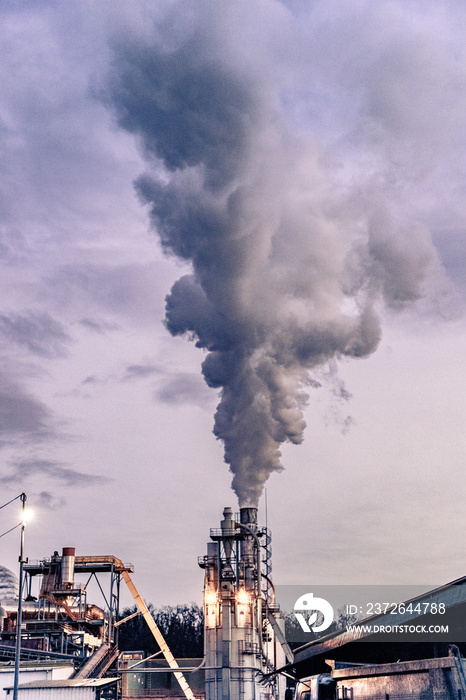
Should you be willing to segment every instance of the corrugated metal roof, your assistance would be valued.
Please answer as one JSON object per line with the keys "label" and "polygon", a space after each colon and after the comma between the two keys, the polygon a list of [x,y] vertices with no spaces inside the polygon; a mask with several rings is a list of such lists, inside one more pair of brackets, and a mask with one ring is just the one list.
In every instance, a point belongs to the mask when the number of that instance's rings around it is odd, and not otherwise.
{"label": "corrugated metal roof", "polygon": [[[40,670],[51,670],[60,669],[68,667],[72,668],[71,662],[63,661],[54,662],[42,660],[40,661],[28,661],[26,666],[21,663],[20,672],[24,672]],[[0,672],[2,672],[14,669],[14,662],[9,662],[7,663],[0,663]]]}
{"label": "corrugated metal roof", "polygon": [[39,681],[33,681],[19,685],[19,689],[46,688],[58,688],[81,687],[100,687],[114,683],[119,680],[116,676],[115,678],[87,679],[82,679],[74,678],[76,679],[55,680],[49,681],[45,680]]}
{"label": "corrugated metal roof", "polygon": [[[394,614],[390,609],[385,613],[377,614],[356,622],[354,626],[361,626],[361,632],[356,638],[353,631],[346,630],[334,632],[328,635],[312,641],[294,650],[295,662],[289,666],[323,654],[327,654],[337,648],[353,643],[360,643],[364,640],[374,636],[370,629],[373,624],[391,626],[406,624],[411,624],[423,617],[427,617],[426,608],[422,612],[422,604],[426,601],[438,605],[442,602],[445,606],[446,613],[450,610],[457,610],[466,605],[466,576],[405,601],[405,611]],[[453,627],[450,627],[450,637],[458,642],[464,640],[464,612],[463,617],[459,618],[457,627],[461,629],[462,635],[452,633]],[[420,603],[420,612],[415,611],[415,605],[409,610],[409,603],[415,604]]]}

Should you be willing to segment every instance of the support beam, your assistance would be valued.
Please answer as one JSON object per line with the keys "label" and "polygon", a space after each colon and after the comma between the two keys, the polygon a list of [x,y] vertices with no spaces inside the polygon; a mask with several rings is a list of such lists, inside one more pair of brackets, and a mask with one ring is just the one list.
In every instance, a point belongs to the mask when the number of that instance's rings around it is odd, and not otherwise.
{"label": "support beam", "polygon": [[196,700],[185,678],[171,652],[163,636],[135,586],[128,572],[124,569],[121,574],[136,603],[159,646],[169,665],[174,671],[175,677],[184,693],[187,700]]}

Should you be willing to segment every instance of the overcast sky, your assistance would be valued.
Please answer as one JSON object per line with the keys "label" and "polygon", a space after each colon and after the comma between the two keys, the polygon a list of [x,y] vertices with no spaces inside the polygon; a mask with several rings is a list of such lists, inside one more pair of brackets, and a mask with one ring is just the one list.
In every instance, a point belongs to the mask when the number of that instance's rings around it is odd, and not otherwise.
{"label": "overcast sky", "polygon": [[[36,514],[25,535],[29,559],[46,557],[65,546],[75,546],[77,554],[112,554],[135,565],[135,581],[145,599],[157,605],[200,600],[203,582],[196,561],[225,506],[259,502],[260,516],[272,528],[274,580],[283,584],[388,583],[440,584],[466,574],[459,541],[464,508],[466,332],[463,313],[466,288],[466,7],[458,0],[303,1],[241,0],[151,1],[88,0],[4,2],[0,6],[2,45],[0,104],[0,430],[2,503],[24,491]],[[0,539],[0,563],[17,570],[19,530]],[[19,521],[19,502],[0,511],[1,533]]]}

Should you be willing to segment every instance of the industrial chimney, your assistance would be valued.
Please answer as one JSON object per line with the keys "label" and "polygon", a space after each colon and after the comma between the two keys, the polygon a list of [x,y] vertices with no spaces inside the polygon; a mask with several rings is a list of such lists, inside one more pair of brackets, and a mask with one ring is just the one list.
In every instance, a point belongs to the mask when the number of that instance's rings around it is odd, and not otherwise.
{"label": "industrial chimney", "polygon": [[228,507],[223,510],[223,518],[219,528],[210,530],[211,541],[207,545],[207,554],[199,559],[199,565],[205,569],[204,600],[205,624],[205,686],[206,700],[237,700],[265,697],[269,700],[280,700],[284,697],[285,683],[281,676],[265,679],[265,675],[285,664],[285,655],[281,642],[287,646],[283,634],[284,622],[275,603],[270,578],[270,533],[264,528],[258,528],[257,508],[242,508],[238,517],[234,519],[232,509]]}
{"label": "industrial chimney", "polygon": [[75,552],[75,548],[71,547],[64,547],[62,551],[61,568],[61,573],[60,578],[61,588],[64,590],[73,588],[74,580]]}

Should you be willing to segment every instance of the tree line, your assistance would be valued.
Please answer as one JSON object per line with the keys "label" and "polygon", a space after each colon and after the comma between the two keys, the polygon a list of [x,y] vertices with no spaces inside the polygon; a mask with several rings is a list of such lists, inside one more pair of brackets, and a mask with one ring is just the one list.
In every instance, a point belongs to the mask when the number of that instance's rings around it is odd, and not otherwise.
{"label": "tree line", "polygon": [[[166,606],[156,609],[149,603],[148,608],[174,656],[178,658],[198,658],[204,656],[204,616],[202,607],[194,603],[172,606]],[[118,644],[120,651],[144,651],[147,657],[155,653],[160,649],[141,614],[122,624],[119,630]],[[293,647],[297,646],[333,632],[346,630],[346,625],[356,623],[356,617],[346,615],[345,608],[341,608],[337,613],[336,618],[330,627],[322,633],[304,633],[295,617],[294,613],[289,612],[284,614],[285,622],[285,635]],[[137,606],[122,610],[121,619],[129,616],[138,611]]]}
{"label": "tree line", "polygon": [[[147,606],[169,647],[173,655],[177,658],[190,658],[203,657],[204,653],[203,627],[204,623],[204,616],[202,607],[194,603],[172,606],[167,606],[157,609],[151,604]],[[119,626],[118,639],[118,644],[120,651],[144,651],[147,656],[156,653],[159,648],[142,615],[138,615]],[[138,611],[137,606],[122,610],[121,620]]]}

